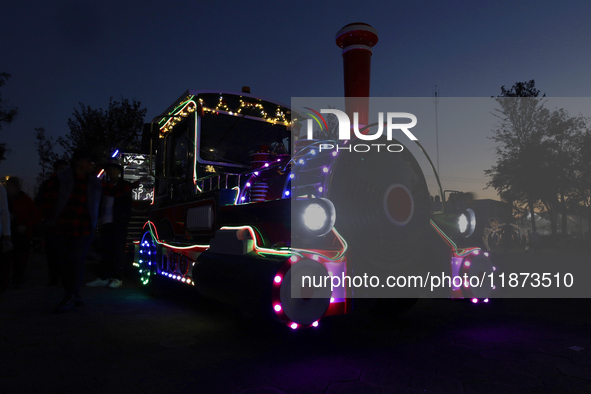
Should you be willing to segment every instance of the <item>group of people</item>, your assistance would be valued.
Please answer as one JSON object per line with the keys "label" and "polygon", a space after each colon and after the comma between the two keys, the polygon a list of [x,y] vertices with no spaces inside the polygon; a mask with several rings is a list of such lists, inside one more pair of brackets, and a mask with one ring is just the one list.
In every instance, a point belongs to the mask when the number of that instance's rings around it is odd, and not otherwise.
{"label": "group of people", "polygon": [[5,293],[10,284],[10,271],[13,266],[12,285],[15,289],[22,287],[25,277],[25,272],[29,256],[30,244],[33,234],[33,228],[42,218],[32,199],[21,190],[21,182],[19,178],[9,177],[6,181],[6,187],[0,186],[0,206],[2,241],[2,246],[0,252],[0,293]]}
{"label": "group of people", "polygon": [[20,189],[20,180],[10,176],[6,182],[6,190],[0,186],[0,206],[2,245],[0,252],[0,292],[6,291],[10,282],[11,266],[13,287],[20,287],[23,282],[34,230],[38,229],[44,235],[49,274],[49,285],[55,285],[61,283],[64,289],[64,296],[57,306],[55,312],[65,312],[84,304],[80,291],[84,280],[85,261],[98,226],[100,237],[101,260],[99,277],[85,285],[117,288],[122,286],[127,230],[132,208],[132,184],[122,179],[123,167],[113,158],[104,165],[105,173],[103,182],[97,176],[97,169],[92,154],[86,150],[78,150],[72,154],[71,163],[59,159],[54,165],[54,173],[41,185],[34,201]]}

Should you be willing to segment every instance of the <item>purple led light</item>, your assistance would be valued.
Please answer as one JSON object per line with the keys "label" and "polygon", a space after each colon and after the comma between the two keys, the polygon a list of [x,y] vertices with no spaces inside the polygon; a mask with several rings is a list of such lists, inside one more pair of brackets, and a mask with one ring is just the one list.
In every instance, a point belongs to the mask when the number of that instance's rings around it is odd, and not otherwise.
{"label": "purple led light", "polygon": [[323,171],[324,173],[328,173],[329,171],[328,167],[323,167]]}
{"label": "purple led light", "polygon": [[269,167],[269,163],[265,163],[264,167]]}
{"label": "purple led light", "polygon": [[472,303],[476,304],[477,302],[478,304],[478,299],[477,298],[473,298],[472,301]]}
{"label": "purple led light", "polygon": [[274,309],[276,312],[280,312],[282,309],[282,308],[280,304],[276,304],[274,305]]}
{"label": "purple led light", "polygon": [[314,327],[318,327],[319,324],[318,321],[316,321],[312,323],[313,328]]}
{"label": "purple led light", "polygon": [[294,323],[291,324],[290,327],[295,330],[296,329],[298,328],[298,324],[294,322]]}
{"label": "purple led light", "polygon": [[337,152],[335,150],[333,153],[332,151],[332,156],[335,157],[337,156]]}
{"label": "purple led light", "polygon": [[488,303],[489,301],[489,299],[487,298],[483,300],[483,302]]}
{"label": "purple led light", "polygon": [[251,185],[250,182],[247,182],[245,186],[248,187],[252,186]]}
{"label": "purple led light", "polygon": [[277,283],[281,283],[282,279],[283,278],[279,275],[276,275],[274,279],[274,282]]}

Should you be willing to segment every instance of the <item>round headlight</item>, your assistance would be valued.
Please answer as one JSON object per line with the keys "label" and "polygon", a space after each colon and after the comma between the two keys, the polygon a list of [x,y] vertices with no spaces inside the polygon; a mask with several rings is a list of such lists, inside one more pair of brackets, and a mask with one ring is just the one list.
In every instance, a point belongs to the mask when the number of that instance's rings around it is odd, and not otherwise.
{"label": "round headlight", "polygon": [[323,198],[313,198],[304,200],[296,200],[292,202],[292,229],[296,234],[301,231],[309,235],[318,236],[322,236],[331,231],[334,225],[336,216],[334,206],[330,200]]}
{"label": "round headlight", "polygon": [[304,211],[303,216],[304,225],[309,229],[313,231],[317,231],[321,229],[325,224],[328,218],[326,210],[318,204],[312,203],[306,207]]}
{"label": "round headlight", "polygon": [[461,233],[465,233],[468,227],[469,222],[465,214],[461,214],[461,215],[458,222],[459,229]]}
{"label": "round headlight", "polygon": [[458,221],[458,228],[460,232],[464,237],[468,237],[472,235],[475,229],[476,225],[476,221],[475,214],[473,210],[468,208],[459,216]]}

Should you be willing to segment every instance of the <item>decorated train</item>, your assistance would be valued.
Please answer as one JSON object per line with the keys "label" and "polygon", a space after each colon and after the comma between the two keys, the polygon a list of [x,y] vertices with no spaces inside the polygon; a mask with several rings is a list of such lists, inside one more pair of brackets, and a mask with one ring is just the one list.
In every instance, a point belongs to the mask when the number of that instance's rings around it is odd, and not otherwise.
{"label": "decorated train", "polygon": [[[383,275],[394,273],[412,274],[432,268],[454,276],[482,274],[493,269],[488,256],[471,238],[476,224],[471,211],[434,210],[422,170],[407,148],[395,154],[319,149],[328,142],[298,137],[305,115],[280,103],[250,94],[249,89],[238,92],[189,90],[151,123],[150,171],[154,176],[152,204],[142,237],[136,241],[134,263],[145,287],[156,286],[159,281],[172,280],[194,287],[201,295],[234,305],[243,310],[276,319],[292,328],[317,327],[322,317],[349,313],[364,299],[378,297],[368,286],[352,286],[344,280],[335,286],[303,285],[303,277],[330,278],[360,275],[367,272]],[[350,24],[337,33],[337,43],[342,49],[345,62],[345,94],[349,97],[369,97],[368,60],[378,35],[368,24]],[[463,282],[447,290],[446,297],[488,301],[490,290],[475,288]],[[419,293],[405,292],[401,297],[419,297]],[[348,110],[364,112],[363,108],[356,104]],[[331,142],[346,147],[351,141]]]}

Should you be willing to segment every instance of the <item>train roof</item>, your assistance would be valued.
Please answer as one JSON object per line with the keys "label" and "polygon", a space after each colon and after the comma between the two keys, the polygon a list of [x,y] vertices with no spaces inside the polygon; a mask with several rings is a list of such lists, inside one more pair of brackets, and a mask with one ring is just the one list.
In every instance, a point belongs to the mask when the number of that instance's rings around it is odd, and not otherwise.
{"label": "train roof", "polygon": [[230,95],[241,97],[248,98],[273,104],[290,110],[290,106],[280,102],[274,100],[259,96],[254,95],[249,93],[232,91],[220,90],[192,90],[190,89],[186,91],[165,110],[162,114],[167,114],[174,110],[179,104],[187,100],[187,97],[192,96],[197,96],[205,94],[209,94]]}

